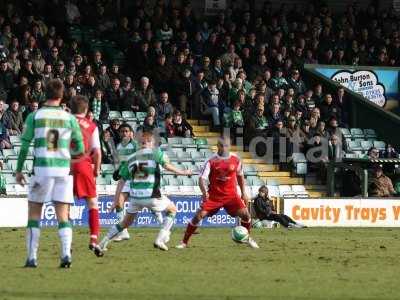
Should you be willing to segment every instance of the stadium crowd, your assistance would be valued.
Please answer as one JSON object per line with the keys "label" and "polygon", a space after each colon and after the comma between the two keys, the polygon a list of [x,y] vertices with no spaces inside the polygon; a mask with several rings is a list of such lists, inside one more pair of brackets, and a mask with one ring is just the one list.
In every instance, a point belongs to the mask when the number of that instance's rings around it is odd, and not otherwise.
{"label": "stadium crowd", "polygon": [[[397,19],[392,10],[380,11],[373,1],[366,10],[359,9],[356,4],[349,5],[345,13],[334,15],[326,5],[320,4],[303,7],[282,5],[278,10],[273,10],[270,1],[265,1],[261,11],[251,11],[248,3],[233,5],[218,15],[206,17],[197,15],[189,1],[168,1],[158,0],[152,8],[143,0],[129,1],[130,7],[122,8],[122,14],[117,16],[113,1],[56,1],[52,0],[36,6],[30,1],[17,2],[5,1],[0,9],[0,149],[11,148],[10,136],[21,134],[24,120],[29,113],[38,109],[46,98],[45,91],[46,83],[53,78],[61,78],[67,86],[63,104],[67,110],[72,96],[82,94],[90,99],[90,117],[98,122],[101,133],[104,161],[112,160],[110,143],[120,143],[119,127],[122,120],[110,117],[110,111],[147,112],[141,128],[163,127],[166,137],[181,136],[193,136],[193,131],[186,119],[190,117],[209,118],[212,122],[212,130],[219,131],[223,127],[244,128],[245,142],[256,136],[288,139],[288,157],[295,148],[303,152],[318,145],[322,137],[334,142],[338,128],[347,126],[349,113],[348,102],[342,88],[332,95],[324,92],[321,85],[307,86],[302,79],[303,66],[310,63],[395,66],[400,61],[400,39]],[[104,49],[93,47],[94,39],[74,38],[76,30],[91,31],[95,40],[115,44],[124,59],[117,60]],[[109,127],[103,131],[102,123],[109,123]]]}

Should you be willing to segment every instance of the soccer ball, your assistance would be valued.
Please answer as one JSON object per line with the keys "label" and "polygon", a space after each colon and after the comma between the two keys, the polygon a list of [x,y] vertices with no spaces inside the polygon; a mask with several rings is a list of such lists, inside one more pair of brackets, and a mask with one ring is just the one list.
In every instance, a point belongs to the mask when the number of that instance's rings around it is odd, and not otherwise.
{"label": "soccer ball", "polygon": [[247,229],[245,227],[241,226],[237,226],[232,229],[232,240],[238,243],[243,243],[247,241],[249,237],[249,233]]}

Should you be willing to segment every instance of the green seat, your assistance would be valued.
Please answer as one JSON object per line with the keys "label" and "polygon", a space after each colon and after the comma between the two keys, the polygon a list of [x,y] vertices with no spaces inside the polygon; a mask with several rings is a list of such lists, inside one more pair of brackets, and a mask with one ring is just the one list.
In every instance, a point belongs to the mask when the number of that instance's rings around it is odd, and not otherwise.
{"label": "green seat", "polygon": [[189,178],[189,177],[184,176],[180,179],[182,180],[182,185],[185,186],[195,186],[196,184],[194,179],[193,178]]}
{"label": "green seat", "polygon": [[340,128],[340,130],[342,134],[345,138],[351,138],[352,136],[349,130],[350,129],[344,128]]}
{"label": "green seat", "polygon": [[373,147],[373,142],[369,140],[365,140],[367,141],[361,141],[361,146],[363,151],[367,151],[371,148]]}
{"label": "green seat", "polygon": [[186,161],[179,164],[187,170],[193,170],[194,166],[192,162],[190,161]]}
{"label": "green seat", "polygon": [[364,129],[364,136],[368,139],[375,139],[375,140],[377,139],[377,135],[374,129]]}
{"label": "green seat", "polygon": [[177,156],[178,161],[182,162],[185,161],[190,161],[190,162],[192,161],[190,153],[186,152],[179,152],[178,151]]}
{"label": "green seat", "polygon": [[112,119],[121,119],[122,117],[120,112],[118,111],[110,111],[109,114],[109,118]]}
{"label": "green seat", "polygon": [[20,144],[21,143],[21,139],[20,136],[10,136],[10,141],[12,145],[16,144]]}
{"label": "green seat", "polygon": [[100,176],[96,178],[96,184],[99,185],[110,185],[111,183],[111,181],[109,177],[106,177]]}
{"label": "green seat", "polygon": [[181,186],[182,184],[182,180],[180,178],[174,177],[170,177],[168,180],[168,185],[173,186]]}
{"label": "green seat", "polygon": [[351,128],[350,131],[351,135],[353,139],[364,139],[365,137],[364,138],[364,133],[362,129],[358,128]]}
{"label": "green seat", "polygon": [[255,166],[249,165],[244,165],[243,170],[245,176],[253,176],[257,175],[258,172]]}
{"label": "green seat", "polygon": [[202,152],[199,152],[195,151],[197,152],[192,151],[194,152],[190,152],[190,154],[192,161],[199,162],[204,161],[205,157]]}
{"label": "green seat", "polygon": [[14,149],[5,149],[1,150],[3,151],[3,156],[7,159],[11,159],[17,155],[17,154]]}
{"label": "green seat", "polygon": [[394,188],[396,192],[396,194],[398,194],[399,196],[400,192],[400,181],[397,181],[395,184]]}
{"label": "green seat", "polygon": [[224,113],[223,118],[223,123],[224,127],[231,127],[232,125],[233,120],[232,119],[232,115],[229,113]]}
{"label": "green seat", "polygon": [[358,139],[357,141],[349,141],[348,144],[348,150],[353,152],[354,151],[362,151],[363,149],[361,145],[361,143]]}
{"label": "green seat", "polygon": [[171,147],[176,148],[182,148],[185,146],[182,143],[183,138],[178,137],[174,137],[172,138],[168,138],[168,143]]}
{"label": "green seat", "polygon": [[102,164],[101,166],[101,170],[104,177],[105,176],[108,174],[113,174],[115,170],[114,166],[111,164]]}
{"label": "green seat", "polygon": [[135,121],[136,119],[136,114],[135,116],[134,112],[130,111],[122,111],[122,118],[126,121]]}
{"label": "green seat", "polygon": [[17,165],[17,159],[9,159],[7,162],[7,164],[9,168],[10,169],[14,172],[16,171]]}
{"label": "green seat", "polygon": [[383,141],[374,141],[373,144],[374,147],[381,151],[385,150],[386,148],[386,143]]}
{"label": "green seat", "polygon": [[197,148],[197,146],[194,140],[195,139],[189,138],[182,138],[182,140],[181,141],[184,148]]}
{"label": "green seat", "polygon": [[203,156],[206,160],[207,159],[213,155],[214,154],[213,151],[209,150],[211,149],[205,148],[207,149],[200,149],[200,154],[201,152]]}
{"label": "green seat", "polygon": [[137,112],[136,115],[137,119],[141,122],[144,121],[145,117],[146,119],[147,113],[148,112]]}
{"label": "green seat", "polygon": [[195,140],[195,144],[196,144],[198,149],[208,149],[209,147],[208,142],[206,138],[196,138]]}

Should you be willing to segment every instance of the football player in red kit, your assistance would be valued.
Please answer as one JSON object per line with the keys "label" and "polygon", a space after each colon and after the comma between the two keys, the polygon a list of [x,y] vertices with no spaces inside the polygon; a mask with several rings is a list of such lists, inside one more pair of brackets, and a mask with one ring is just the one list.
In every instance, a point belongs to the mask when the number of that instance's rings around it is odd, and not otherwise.
{"label": "football player in red kit", "polygon": [[[200,174],[199,183],[201,191],[203,195],[203,201],[199,209],[196,214],[188,225],[182,242],[176,247],[181,249],[187,247],[191,235],[195,232],[200,221],[207,216],[215,214],[222,207],[226,210],[229,215],[241,217],[241,225],[245,227],[250,231],[251,225],[251,217],[246,205],[249,200],[245,190],[245,181],[242,169],[242,165],[239,157],[229,152],[230,142],[228,137],[223,137],[218,140],[217,149],[217,153],[210,157],[206,162]],[[247,244],[253,248],[259,248],[256,242],[250,236]],[[237,191],[237,185],[239,185],[241,192],[241,197]],[[209,180],[209,187],[206,186],[206,180]]]}
{"label": "football player in red kit", "polygon": [[85,149],[85,154],[77,159],[72,161],[71,169],[73,176],[74,190],[74,194],[77,198],[86,199],[88,207],[88,220],[90,231],[90,236],[89,249],[92,250],[96,247],[100,229],[97,196],[96,185],[95,178],[100,174],[101,158],[101,149],[97,125],[86,117],[89,105],[89,100],[85,97],[80,95],[73,98],[71,110],[76,118],[82,133]]}

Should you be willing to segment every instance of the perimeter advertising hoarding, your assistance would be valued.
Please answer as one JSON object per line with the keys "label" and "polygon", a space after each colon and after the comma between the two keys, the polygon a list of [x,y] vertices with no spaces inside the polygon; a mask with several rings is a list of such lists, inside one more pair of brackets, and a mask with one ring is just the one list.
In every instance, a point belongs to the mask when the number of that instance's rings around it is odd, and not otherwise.
{"label": "perimeter advertising hoarding", "polygon": [[[0,227],[24,227],[27,223],[27,202],[26,198],[5,198],[0,200]],[[183,196],[169,195],[168,197],[174,202],[177,208],[177,213],[175,223],[175,227],[185,227],[194,215],[201,203],[201,196]],[[100,223],[102,227],[109,227],[117,222],[116,214],[108,212],[108,208],[112,205],[113,196],[99,196],[99,207]],[[78,199],[70,209],[70,218],[73,226],[88,226],[88,210],[84,200]],[[202,226],[209,227],[233,227],[236,223],[236,219],[226,214],[225,210],[220,210],[218,213],[210,217],[205,218],[202,223]],[[157,222],[154,215],[148,209],[143,209],[138,215],[133,226],[136,227],[156,227],[160,226]],[[44,227],[49,226],[57,226],[57,221],[54,206],[49,203],[44,206],[41,217],[40,225]],[[129,204],[125,203],[126,207]]]}
{"label": "perimeter advertising hoarding", "polygon": [[311,227],[400,227],[400,199],[378,198],[334,198],[326,199],[304,198],[286,198],[284,201],[284,213],[299,222]]}

